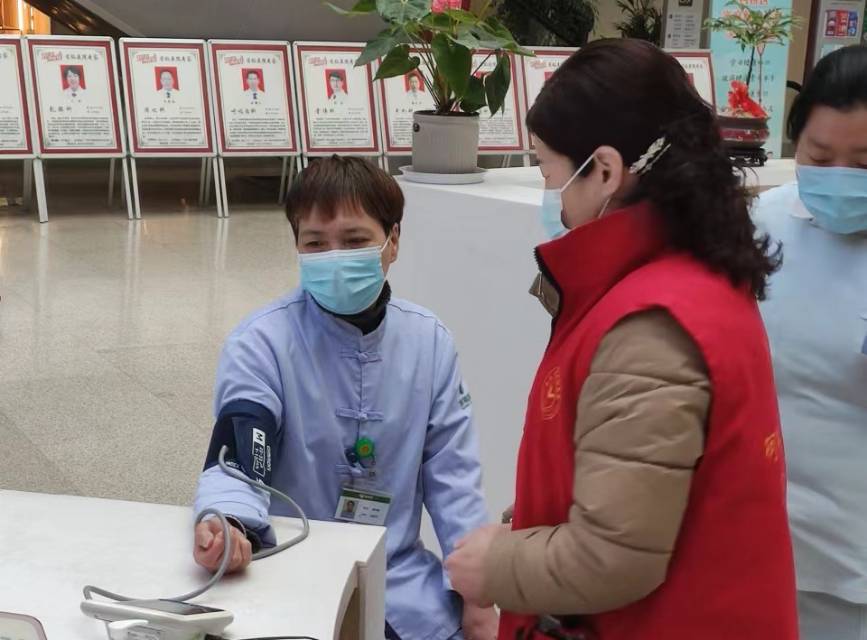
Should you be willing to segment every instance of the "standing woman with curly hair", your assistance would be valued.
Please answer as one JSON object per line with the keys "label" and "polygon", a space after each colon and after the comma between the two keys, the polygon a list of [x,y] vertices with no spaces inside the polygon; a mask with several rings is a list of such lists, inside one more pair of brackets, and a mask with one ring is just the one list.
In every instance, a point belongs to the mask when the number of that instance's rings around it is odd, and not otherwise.
{"label": "standing woman with curly hair", "polygon": [[794,570],[786,510],[783,448],[768,343],[756,301],[764,297],[767,279],[781,261],[768,239],[757,234],[748,212],[748,197],[722,144],[713,112],[699,97],[678,62],[654,46],[635,40],[595,41],[570,58],[547,83],[528,116],[546,186],[542,218],[552,240],[536,249],[540,274],[532,290],[553,317],[551,337],[529,397],[519,463],[512,529],[488,526],[466,537],[447,561],[453,587],[471,603],[498,605],[503,611],[500,640],[564,633],[603,640],[665,639],[670,640],[794,640],[797,636]]}

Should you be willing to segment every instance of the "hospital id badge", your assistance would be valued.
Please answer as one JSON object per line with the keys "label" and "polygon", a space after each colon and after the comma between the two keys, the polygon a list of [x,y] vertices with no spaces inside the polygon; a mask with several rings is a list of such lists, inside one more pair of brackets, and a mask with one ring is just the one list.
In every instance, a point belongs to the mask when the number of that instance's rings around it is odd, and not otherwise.
{"label": "hospital id badge", "polygon": [[360,490],[348,487],[344,487],[341,492],[335,517],[338,520],[360,524],[380,526],[385,526],[387,516],[392,500],[391,496],[376,492]]}

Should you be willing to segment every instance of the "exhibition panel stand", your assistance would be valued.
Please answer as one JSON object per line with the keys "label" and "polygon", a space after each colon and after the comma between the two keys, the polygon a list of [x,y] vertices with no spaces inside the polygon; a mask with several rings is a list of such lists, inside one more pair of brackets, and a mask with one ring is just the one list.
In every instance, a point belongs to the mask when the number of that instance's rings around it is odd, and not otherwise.
{"label": "exhibition panel stand", "polygon": [[[288,185],[287,177],[293,173],[300,149],[295,103],[295,80],[290,48],[287,42],[213,40],[208,43],[211,63],[213,99],[215,111],[220,168],[221,174],[225,176],[224,157],[277,157],[283,160],[278,202],[282,202]],[[228,201],[225,192],[223,198],[224,215],[228,216]]]}
{"label": "exhibition panel stand", "polygon": [[[526,121],[526,116],[547,81],[573,53],[577,52],[579,48],[547,47],[535,47],[531,50],[537,55],[533,58],[521,57],[521,73],[523,88],[523,108],[522,121]],[[527,150],[532,152],[534,148],[528,132],[527,145]],[[525,157],[525,165],[529,166],[529,153]]]}
{"label": "exhibition panel stand", "polygon": [[136,162],[137,158],[201,158],[210,161],[216,193],[217,217],[223,217],[226,191],[224,174],[216,153],[214,121],[210,103],[211,89],[208,57],[205,40],[120,38],[127,124],[130,141],[130,162],[136,218],[142,218]]}
{"label": "exhibition panel stand", "polygon": [[[0,83],[5,89],[0,94],[0,160],[23,160],[23,205],[30,207],[33,187],[33,174],[32,163],[35,156],[30,126],[32,101],[28,97],[29,80],[25,68],[25,53],[19,36],[0,36]],[[40,209],[40,220],[45,213]]]}
{"label": "exhibition panel stand", "polygon": [[[114,173],[114,160],[126,156],[126,142],[121,130],[120,101],[114,42],[110,37],[26,36],[25,41],[32,80],[33,116],[37,154],[33,162],[40,222],[48,220],[43,160],[54,159],[110,158],[111,162],[109,194],[113,193]],[[123,180],[128,216],[133,218],[129,173],[123,163]]]}
{"label": "exhibition panel stand", "polygon": [[717,103],[715,94],[712,56],[710,50],[672,50],[667,52],[674,57],[684,68],[688,75],[690,80],[701,97],[714,108],[715,113],[717,109]]}
{"label": "exhibition panel stand", "polygon": [[377,115],[379,108],[373,85],[374,70],[371,63],[357,68],[354,63],[364,48],[364,44],[354,43],[296,42],[293,46],[297,81],[300,127],[303,152],[303,161],[305,168],[311,157],[329,156],[335,153],[376,158],[383,162]]}
{"label": "exhibition panel stand", "polygon": [[[502,110],[492,117],[490,111],[487,107],[480,110],[479,155],[504,155],[503,166],[508,166],[513,156],[517,155],[524,156],[525,164],[529,164],[527,141],[528,137],[524,123],[524,118],[519,99],[519,81],[518,64],[517,55],[508,54],[511,65],[512,77]],[[479,50],[473,54],[472,68],[476,77],[481,78],[493,71],[497,63],[497,59],[493,51]]]}

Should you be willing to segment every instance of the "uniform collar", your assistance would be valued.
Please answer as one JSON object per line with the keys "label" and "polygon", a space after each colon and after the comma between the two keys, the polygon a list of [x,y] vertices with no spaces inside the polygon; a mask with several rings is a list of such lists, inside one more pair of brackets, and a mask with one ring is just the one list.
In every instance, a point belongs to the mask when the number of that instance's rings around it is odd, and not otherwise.
{"label": "uniform collar", "polygon": [[[562,237],[536,247],[536,258],[542,275],[556,292],[556,308],[552,310],[550,303],[546,305],[556,318],[564,316],[581,318],[609,290],[626,276],[662,253],[666,247],[663,220],[653,206],[646,202],[641,202],[613,212],[598,220],[574,229]],[[548,300],[555,296],[548,294]]]}
{"label": "uniform collar", "polygon": [[[323,309],[307,291],[302,292],[307,301],[316,322],[343,346],[363,351],[374,350],[382,341],[388,322],[388,302],[390,298],[390,287],[382,310],[382,319],[378,326],[370,333],[364,334],[362,330],[343,317],[335,315]],[[377,307],[383,300],[386,289],[371,309]]]}

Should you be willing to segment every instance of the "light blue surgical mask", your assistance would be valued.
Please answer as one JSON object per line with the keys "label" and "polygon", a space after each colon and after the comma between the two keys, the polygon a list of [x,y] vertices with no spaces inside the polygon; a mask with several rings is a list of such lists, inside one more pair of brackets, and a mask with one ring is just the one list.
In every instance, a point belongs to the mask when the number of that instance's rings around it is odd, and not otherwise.
{"label": "light blue surgical mask", "polygon": [[841,167],[817,167],[798,164],[797,169],[798,185],[800,198],[807,209],[813,216],[817,225],[831,232],[839,234],[849,234],[867,232],[867,169],[861,169]]}
{"label": "light blue surgical mask", "polygon": [[389,244],[390,238],[384,245],[354,250],[337,250],[321,253],[299,254],[301,277],[301,285],[315,300],[320,306],[333,313],[340,315],[351,315],[359,313],[370,307],[378,298],[384,288],[385,276],[382,265],[382,253]]}
{"label": "light blue surgical mask", "polygon": [[570,230],[562,223],[562,194],[573,182],[592,160],[594,156],[592,154],[572,175],[563,187],[544,190],[540,216],[541,223],[548,237],[553,240],[565,235]]}

